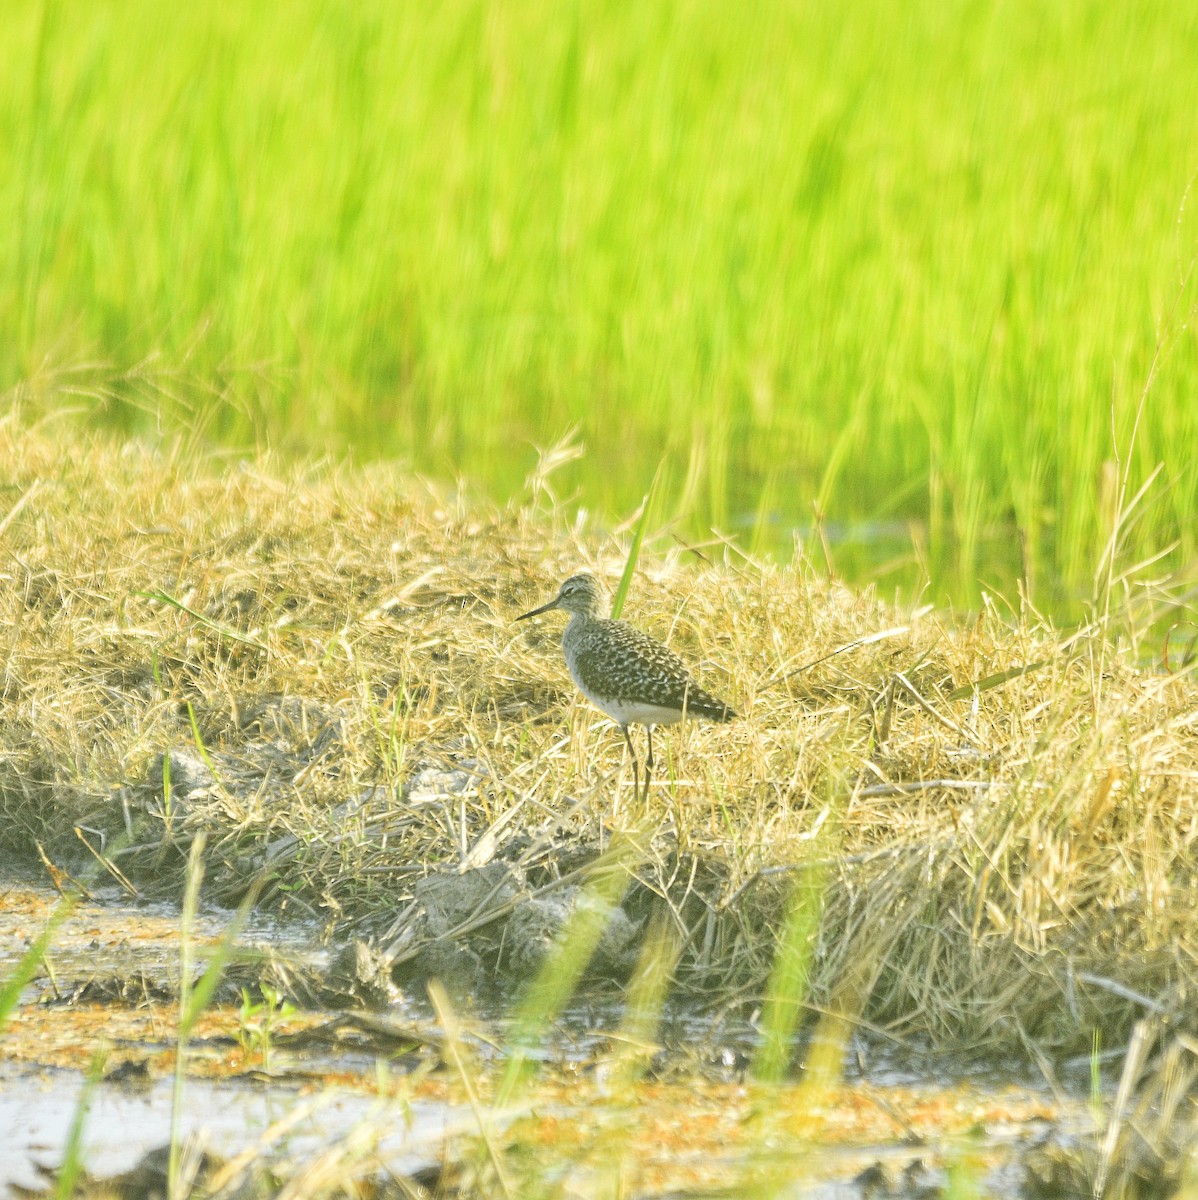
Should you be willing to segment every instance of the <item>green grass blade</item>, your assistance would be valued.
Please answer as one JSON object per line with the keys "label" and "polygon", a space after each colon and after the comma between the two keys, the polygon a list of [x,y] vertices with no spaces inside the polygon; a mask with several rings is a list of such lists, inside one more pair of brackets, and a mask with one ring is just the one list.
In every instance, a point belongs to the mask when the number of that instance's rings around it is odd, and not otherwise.
{"label": "green grass blade", "polygon": [[512,1200],[517,1193],[508,1179],[504,1158],[504,1149],[495,1132],[487,1110],[480,1099],[476,1079],[464,1047],[459,1024],[448,995],[439,981],[434,980],[429,985],[428,996],[443,1032],[446,1057],[462,1085],[475,1118],[487,1157],[495,1174],[502,1196],[507,1200]]}
{"label": "green grass blade", "polygon": [[[214,779],[219,780],[215,765],[209,755],[198,725],[198,721],[193,704],[189,699],[187,703],[187,711],[194,742],[201,757]],[[169,756],[164,754],[163,758],[164,766],[164,782],[167,778],[166,771],[167,760]]]}
{"label": "green grass blade", "polygon": [[613,1079],[630,1084],[643,1075],[667,996],[674,969],[682,949],[682,944],[673,921],[659,909],[648,925],[637,964],[626,990],[625,1010],[620,1024],[618,1044],[622,1047],[615,1054]]}
{"label": "green grass blade", "polygon": [[795,882],[766,994],[762,1018],[762,1040],[753,1061],[753,1076],[762,1083],[779,1083],[786,1075],[793,1042],[806,1002],[810,963],[822,913],[824,884],[823,873],[813,866],[802,870]]}
{"label": "green grass blade", "polygon": [[951,700],[963,699],[971,696],[976,692],[983,692],[1000,686],[1011,680],[1033,673],[1047,665],[1049,660],[1045,659],[996,673],[957,688],[947,694],[946,699]]}
{"label": "green grass blade", "polygon": [[64,897],[56,906],[42,931],[23,955],[10,975],[0,986],[0,1032],[19,1001],[21,993],[33,978],[42,962],[57,929],[70,914],[76,904],[72,898]]}
{"label": "green grass blade", "polygon": [[238,631],[229,626],[213,620],[197,610],[185,604],[161,589],[135,592],[143,598],[160,602],[188,615],[198,623],[229,639],[265,652],[269,648],[261,642]]}
{"label": "green grass blade", "polygon": [[234,917],[208,958],[208,964],[200,978],[191,989],[186,1007],[181,1015],[181,1032],[188,1037],[197,1020],[209,1005],[229,963],[235,958],[237,949],[236,943],[261,892],[264,876],[259,876],[254,881],[239,905]]}
{"label": "green grass blade", "polygon": [[498,1103],[502,1107],[512,1102],[527,1076],[530,1049],[537,1045],[550,1022],[559,1014],[573,993],[618,903],[631,881],[630,864],[639,853],[631,839],[622,837],[592,865],[588,882],[564,927],[556,938],[536,976],[513,1013],[511,1039],[513,1051],[500,1086]]}
{"label": "green grass blade", "polygon": [[94,1091],[102,1076],[107,1057],[107,1049],[100,1048],[93,1054],[76,1107],[73,1113],[64,1149],[63,1162],[59,1169],[55,1189],[55,1200],[67,1200],[75,1195],[76,1187],[83,1168],[83,1135]]}
{"label": "green grass blade", "polygon": [[614,597],[611,614],[613,619],[619,618],[629,591],[647,528],[662,469],[662,463],[659,462],[648,491],[643,499],[639,516],[635,526],[632,541],[622,575]]}

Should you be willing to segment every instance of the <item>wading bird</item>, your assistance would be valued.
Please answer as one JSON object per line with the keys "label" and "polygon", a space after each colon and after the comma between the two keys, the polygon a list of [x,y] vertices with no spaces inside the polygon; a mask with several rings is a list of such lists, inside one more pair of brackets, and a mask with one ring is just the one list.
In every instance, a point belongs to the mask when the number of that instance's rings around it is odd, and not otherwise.
{"label": "wading bird", "polygon": [[521,621],[558,608],[572,614],[562,636],[563,653],[573,680],[588,700],[620,725],[632,762],[635,791],[640,791],[637,757],[627,727],[634,723],[646,726],[645,793],[646,797],[653,765],[652,729],[656,725],[670,725],[691,717],[727,723],[738,715],[729,705],[702,689],[690,675],[681,659],[669,647],[625,622],[608,618],[605,600],[594,578],[587,574],[577,574],[562,582],[557,598],[517,618]]}

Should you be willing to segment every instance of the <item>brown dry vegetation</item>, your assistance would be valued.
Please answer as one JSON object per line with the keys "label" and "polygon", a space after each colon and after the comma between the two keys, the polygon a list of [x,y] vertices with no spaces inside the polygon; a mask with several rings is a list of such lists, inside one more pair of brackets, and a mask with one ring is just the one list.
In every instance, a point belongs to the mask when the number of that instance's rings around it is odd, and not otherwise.
{"label": "brown dry vegetation", "polygon": [[[513,626],[514,616],[550,597],[563,575],[585,567],[615,582],[627,551],[626,537],[571,530],[538,487],[503,512],[438,493],[397,470],[282,469],[267,461],[225,461],[76,439],[54,423],[30,431],[10,420],[0,431],[4,717],[0,730],[0,836],[10,849],[68,866],[87,857],[80,836],[138,889],[179,888],[193,834],[206,830],[210,895],[231,901],[263,872],[268,903],[323,916],[335,936],[396,937],[426,875],[501,862],[518,871],[523,891],[469,915],[469,932],[497,930],[525,893],[553,887],[621,835],[631,844],[629,912],[665,911],[677,936],[676,985],[720,1005],[761,996],[794,880],[819,883],[823,906],[811,964],[810,1001],[939,1045],[1084,1052],[1097,1026],[1109,1046],[1147,1011],[1192,1024],[1198,926],[1194,847],[1198,832],[1198,692],[1191,671],[1145,671],[1099,630],[1069,637],[993,606],[964,624],[933,612],[903,613],[795,567],[758,566],[719,546],[699,555],[677,545],[643,557],[624,616],[671,643],[744,716],[736,724],[663,731],[648,812],[635,800],[618,730],[574,695],[557,647],[560,619]],[[215,775],[162,785],[163,752],[201,757],[200,742]],[[438,796],[436,774],[464,769],[473,785]]]}

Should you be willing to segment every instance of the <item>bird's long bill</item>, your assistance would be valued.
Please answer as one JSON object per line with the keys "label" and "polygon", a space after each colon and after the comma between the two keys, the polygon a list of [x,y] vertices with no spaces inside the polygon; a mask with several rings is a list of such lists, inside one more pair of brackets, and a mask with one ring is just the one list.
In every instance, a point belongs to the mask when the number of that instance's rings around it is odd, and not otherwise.
{"label": "bird's long bill", "polygon": [[530,618],[550,610],[558,606],[559,598],[554,598],[553,600],[533,610],[520,615],[515,619],[518,621]]}

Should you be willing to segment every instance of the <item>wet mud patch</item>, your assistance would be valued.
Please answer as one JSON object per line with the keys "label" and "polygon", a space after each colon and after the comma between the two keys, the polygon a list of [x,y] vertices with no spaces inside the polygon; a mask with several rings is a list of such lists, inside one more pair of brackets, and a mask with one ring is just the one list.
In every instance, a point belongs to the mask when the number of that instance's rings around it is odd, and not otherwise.
{"label": "wet mud patch", "polygon": [[[0,1189],[44,1187],[63,1158],[72,1121],[86,1103],[85,1164],[93,1178],[111,1178],[119,1194],[153,1196],[161,1145],[170,1139],[173,1079],[180,1048],[180,919],[165,906],[77,900],[63,916],[61,896],[22,879],[0,885],[0,982],[9,977],[47,923],[56,920],[51,948],[0,1031]],[[259,921],[246,934],[244,985],[224,988],[240,994],[240,1004],[221,1003],[219,992],[189,1028],[185,1052],[184,1102],[176,1134],[190,1140],[210,1179],[228,1173],[232,1153],[249,1156],[256,1179],[285,1179],[371,1130],[373,1172],[416,1173],[438,1163],[448,1135],[465,1127],[466,1113],[441,1070],[440,1036],[426,1016],[394,1008],[385,1015],[293,1009],[270,985],[254,986],[252,967],[271,980],[280,949],[293,958],[305,948],[314,961],[323,955],[307,946],[311,930],[284,930]],[[209,910],[198,915],[191,933],[201,952],[217,948],[233,915]]]}
{"label": "wet mud patch", "polygon": [[[332,1086],[319,1089],[279,1082],[267,1084],[188,1078],[178,1133],[189,1154],[204,1161],[196,1183],[209,1183],[223,1170],[226,1184],[249,1179],[275,1185],[255,1194],[270,1194],[278,1184],[322,1158],[336,1158],[339,1146],[368,1127],[377,1134],[367,1167],[357,1163],[359,1176],[413,1175],[439,1164],[447,1139],[466,1130],[463,1118],[441,1099],[412,1096],[388,1106],[366,1094]],[[113,1080],[98,1085],[89,1095],[83,1163],[99,1195],[121,1195],[136,1200],[165,1195],[167,1149],[172,1135],[172,1083],[167,1077],[135,1086]],[[63,1159],[68,1131],[82,1099],[84,1084],[78,1072],[0,1064],[0,1191],[22,1188],[52,1194],[55,1174]],[[225,1171],[238,1156],[245,1158],[245,1171]]]}
{"label": "wet mud patch", "polygon": [[[572,1007],[538,1051],[539,1075],[514,1101],[500,1102],[510,1029],[499,1019],[470,1019],[468,1006],[459,1010],[454,1046],[425,1006],[395,1003],[376,1010],[276,1012],[266,1037],[251,1037],[246,1006],[214,1005],[198,1019],[188,1042],[182,1135],[190,1141],[199,1179],[228,1181],[240,1160],[266,1194],[323,1162],[344,1160],[343,1182],[386,1190],[387,1179],[436,1179],[445,1196],[496,1194],[478,1159],[480,1103],[487,1135],[526,1169],[569,1182],[565,1194],[584,1194],[617,1169],[640,1197],[679,1196],[780,1184],[828,1198],[936,1196],[966,1180],[982,1195],[1040,1197],[1088,1177],[1080,1147],[1097,1144],[1086,1105],[1025,1082],[933,1080],[902,1056],[857,1049],[843,1083],[820,1088],[802,1080],[766,1088],[747,1079],[755,1032],[750,1023],[703,1020],[672,1004],[663,1015],[657,1048],[630,1048],[617,1034],[622,1006],[605,1000]],[[152,1195],[169,1135],[170,1090],[177,1049],[178,922],[166,908],[82,902],[61,926],[55,945],[57,989],[46,972],[31,983],[0,1038],[0,1152],[7,1184],[47,1187],[84,1089],[83,1076],[98,1047],[104,1047],[105,1066],[90,1098],[84,1162],[93,1178],[115,1180],[128,1196]],[[9,884],[0,913],[0,973],[11,967],[58,902],[50,890]],[[145,985],[95,998],[79,980],[115,979],[131,961]],[[216,945],[228,916],[209,910],[197,921],[197,938]]]}

